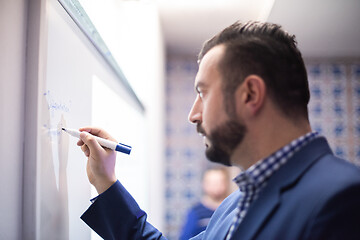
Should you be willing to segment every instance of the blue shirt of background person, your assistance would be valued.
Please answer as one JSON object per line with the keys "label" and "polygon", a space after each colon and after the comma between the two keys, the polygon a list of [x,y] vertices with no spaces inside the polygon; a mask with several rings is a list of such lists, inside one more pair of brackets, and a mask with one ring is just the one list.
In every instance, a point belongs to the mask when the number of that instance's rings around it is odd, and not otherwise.
{"label": "blue shirt of background person", "polygon": [[201,201],[190,208],[188,212],[183,226],[181,230],[180,236],[180,240],[187,240],[195,236],[205,230],[207,226],[212,215],[216,209],[221,203],[229,194],[230,182],[228,171],[222,167],[214,167],[206,170],[203,174],[202,181],[202,185],[203,195]]}
{"label": "blue shirt of background person", "polygon": [[180,240],[187,240],[194,236],[195,236],[205,230],[213,213],[214,213],[214,210],[207,207],[200,202],[192,207],[188,212],[187,215],[186,220],[181,232]]}

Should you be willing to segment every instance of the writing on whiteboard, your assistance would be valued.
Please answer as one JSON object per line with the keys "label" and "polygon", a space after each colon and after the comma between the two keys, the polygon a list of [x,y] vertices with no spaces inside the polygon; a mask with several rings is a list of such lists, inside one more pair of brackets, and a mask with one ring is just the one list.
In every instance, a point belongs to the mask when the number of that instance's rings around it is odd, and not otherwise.
{"label": "writing on whiteboard", "polygon": [[[44,118],[47,120],[41,125],[46,129],[47,134],[50,138],[57,137],[61,134],[61,127],[65,127],[67,126],[62,126],[62,122],[61,119],[66,115],[70,113],[71,105],[71,100],[58,99],[50,90],[47,90],[47,91],[43,93],[44,101],[46,105],[48,112],[48,118]],[[62,96],[63,99],[66,96]]]}
{"label": "writing on whiteboard", "polygon": [[48,105],[48,108],[51,114],[54,114],[55,111],[59,111],[64,113],[68,113],[70,111],[71,101],[65,102],[60,100],[56,100],[52,95],[50,90],[49,90],[42,94],[46,97]]}

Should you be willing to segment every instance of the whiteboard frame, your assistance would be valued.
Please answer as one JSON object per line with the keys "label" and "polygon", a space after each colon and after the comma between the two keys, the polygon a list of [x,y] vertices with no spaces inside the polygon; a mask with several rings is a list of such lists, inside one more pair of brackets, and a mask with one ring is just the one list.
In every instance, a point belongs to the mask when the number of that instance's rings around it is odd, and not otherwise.
{"label": "whiteboard frame", "polygon": [[46,51],[47,47],[46,34],[47,36],[46,8],[47,0],[28,0],[28,6],[27,36],[25,82],[25,104],[24,123],[25,127],[24,132],[24,152],[23,187],[22,216],[23,220],[22,229],[22,239],[37,239],[38,227],[39,227],[38,220],[38,184],[39,186],[37,175],[39,172],[38,155],[39,141],[38,136],[39,106],[39,83],[45,78],[46,62]]}
{"label": "whiteboard frame", "polygon": [[24,134],[23,145],[24,143],[23,157],[22,214],[21,239],[40,239],[39,232],[40,227],[39,220],[39,193],[40,179],[38,176],[41,167],[39,153],[40,148],[39,127],[41,109],[40,88],[40,83],[44,81],[46,77],[47,61],[47,52],[48,44],[47,40],[48,30],[47,7],[50,1],[56,1],[63,7],[70,17],[90,41],[106,62],[114,72],[116,76],[132,98],[139,111],[144,114],[145,108],[129,84],[110,52],[104,50],[99,46],[106,46],[105,43],[97,41],[86,33],[85,28],[75,20],[74,15],[69,14],[69,9],[63,6],[66,1],[56,0],[29,0],[27,6],[27,26],[26,41],[25,72],[24,76],[25,80],[25,93]]}
{"label": "whiteboard frame", "polygon": [[58,1],[69,15],[75,23],[86,36],[95,47],[104,59],[114,72],[117,77],[122,84],[138,106],[142,113],[146,112],[144,106],[130,85],[120,67],[97,30],[93,24],[89,17],[81,5],[78,0],[58,0]]}

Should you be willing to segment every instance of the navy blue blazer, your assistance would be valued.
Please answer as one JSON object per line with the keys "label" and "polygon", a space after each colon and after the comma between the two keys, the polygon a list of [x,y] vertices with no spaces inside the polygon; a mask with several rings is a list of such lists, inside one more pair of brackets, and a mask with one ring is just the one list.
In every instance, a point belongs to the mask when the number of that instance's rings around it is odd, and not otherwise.
{"label": "navy blue blazer", "polygon": [[[359,168],[333,155],[325,138],[320,137],[309,143],[298,152],[270,178],[266,186],[259,194],[257,200],[253,202],[239,227],[231,239],[278,239],[360,239],[360,172]],[[139,207],[136,202],[118,181],[98,198],[81,217],[89,226],[105,239],[166,239],[159,231],[146,221],[146,215]],[[227,197],[214,213],[206,230],[198,235],[193,240],[207,239],[216,240],[224,239],[232,222],[241,193],[237,191]]]}

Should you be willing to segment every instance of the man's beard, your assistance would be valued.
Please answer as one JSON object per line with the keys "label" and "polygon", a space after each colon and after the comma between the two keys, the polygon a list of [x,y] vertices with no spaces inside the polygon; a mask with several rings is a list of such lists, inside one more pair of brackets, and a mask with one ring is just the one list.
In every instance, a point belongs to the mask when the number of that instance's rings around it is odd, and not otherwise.
{"label": "man's beard", "polygon": [[197,131],[205,136],[210,141],[211,145],[207,147],[205,152],[206,156],[210,161],[223,164],[227,166],[231,166],[230,157],[237,146],[242,142],[247,130],[245,125],[242,124],[230,119],[215,129],[207,135],[205,131],[199,123],[197,126]]}

